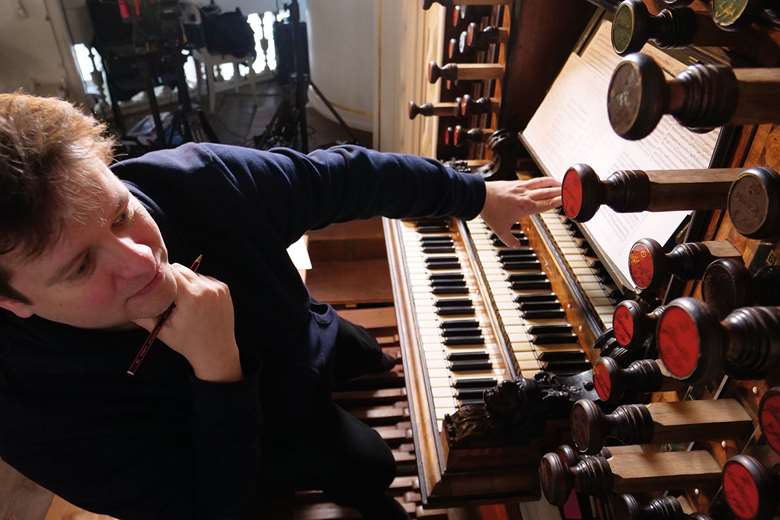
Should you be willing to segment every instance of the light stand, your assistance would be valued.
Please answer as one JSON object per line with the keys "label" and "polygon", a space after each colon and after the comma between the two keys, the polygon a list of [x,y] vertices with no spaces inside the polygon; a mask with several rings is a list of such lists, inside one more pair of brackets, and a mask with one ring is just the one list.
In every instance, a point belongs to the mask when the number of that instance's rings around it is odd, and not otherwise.
{"label": "light stand", "polygon": [[315,84],[311,81],[308,64],[308,52],[299,52],[301,48],[308,50],[304,43],[299,40],[301,34],[306,35],[305,31],[301,31],[299,0],[292,0],[286,7],[290,10],[289,22],[290,28],[289,42],[292,52],[292,67],[290,77],[292,90],[282,102],[264,132],[260,135],[255,137],[255,145],[259,148],[268,148],[272,146],[289,146],[305,153],[309,152],[307,116],[306,112],[307,96],[309,84],[336,119],[340,126],[349,137],[349,143],[356,143],[357,139],[351,129],[329,101]]}

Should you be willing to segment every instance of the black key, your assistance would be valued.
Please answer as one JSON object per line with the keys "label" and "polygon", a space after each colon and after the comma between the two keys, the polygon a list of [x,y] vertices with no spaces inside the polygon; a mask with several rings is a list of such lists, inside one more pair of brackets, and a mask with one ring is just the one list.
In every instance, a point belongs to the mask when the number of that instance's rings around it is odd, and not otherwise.
{"label": "black key", "polygon": [[558,300],[556,295],[552,293],[547,293],[543,294],[517,295],[513,300],[518,303],[529,302],[557,302]]}
{"label": "black key", "polygon": [[512,231],[521,230],[522,230],[522,226],[518,221],[511,226]]}
{"label": "black key", "polygon": [[447,359],[454,362],[457,361],[476,361],[489,360],[489,353],[482,351],[473,351],[469,352],[455,352],[448,354]]}
{"label": "black key", "polygon": [[[512,231],[512,235],[516,238],[520,239],[527,238],[524,232],[520,231]],[[495,233],[491,233],[489,237],[492,241],[493,240],[499,239],[498,235]]]}
{"label": "black key", "polygon": [[422,234],[439,233],[446,233],[450,231],[450,225],[427,225],[425,226],[417,226],[417,232]]}
{"label": "black key", "polygon": [[455,256],[433,256],[425,258],[425,262],[429,264],[434,263],[441,263],[458,262],[458,258]]}
{"label": "black key", "polygon": [[457,336],[455,337],[446,337],[443,342],[445,346],[471,345],[480,345],[484,344],[484,337],[480,336]]}
{"label": "black key", "polygon": [[493,378],[461,378],[463,379],[456,380],[453,386],[457,389],[476,388],[494,388],[497,384],[497,380]]}
{"label": "black key", "polygon": [[444,245],[454,245],[454,242],[450,235],[445,236],[425,236],[420,238],[421,243],[423,246]]}
{"label": "black key", "polygon": [[453,241],[449,240],[435,241],[422,241],[421,245],[423,249],[428,248],[439,248],[446,247],[453,248],[454,246]]}
{"label": "black key", "polygon": [[537,260],[529,260],[527,261],[514,261],[502,262],[502,266],[509,271],[536,270],[541,270],[541,263]]}
{"label": "black key", "polygon": [[444,281],[453,281],[455,280],[464,281],[464,275],[460,273],[439,273],[435,274],[431,274],[428,278],[433,282]]}
{"label": "black key", "polygon": [[526,281],[524,282],[512,282],[510,287],[514,290],[551,290],[551,285],[549,281]]}
{"label": "black key", "polygon": [[450,370],[455,372],[468,371],[473,371],[492,370],[492,364],[489,360],[487,361],[452,361],[450,364]]}
{"label": "black key", "polygon": [[576,344],[578,339],[576,335],[572,334],[540,334],[530,336],[531,342],[537,345],[566,344]]}
{"label": "black key", "polygon": [[477,328],[480,326],[476,320],[470,320],[466,319],[464,320],[450,320],[439,323],[440,328],[445,329],[473,328]]}
{"label": "black key", "polygon": [[588,266],[594,269],[604,269],[603,265],[601,262],[598,258],[590,258],[585,260]]}
{"label": "black key", "polygon": [[451,286],[437,287],[439,286],[433,286],[432,291],[434,295],[444,296],[455,295],[467,295],[469,292],[468,288],[464,286],[463,287]]}
{"label": "black key", "polygon": [[563,310],[559,302],[523,302],[519,304],[519,308],[521,311],[540,310]]}
{"label": "black key", "polygon": [[472,315],[476,313],[474,307],[446,307],[444,308],[440,308],[436,310],[436,314],[440,316],[461,315]]}
{"label": "black key", "polygon": [[454,299],[442,299],[435,301],[434,305],[437,307],[453,307],[472,306],[473,304],[471,300],[467,298],[458,298]]}
{"label": "black key", "polygon": [[431,263],[426,266],[427,269],[432,270],[458,270],[462,268],[459,262],[440,263],[436,262],[435,263]]}
{"label": "black key", "polygon": [[530,248],[519,248],[515,249],[504,249],[497,251],[497,256],[500,258],[529,257],[536,257],[536,254],[534,250]]}
{"label": "black key", "polygon": [[446,246],[440,246],[442,247],[434,246],[424,247],[423,246],[422,250],[425,255],[432,254],[454,254],[455,252],[454,247]]}
{"label": "black key", "polygon": [[460,400],[459,403],[461,406],[470,405],[484,405],[484,400],[482,399],[463,399],[465,400]]}
{"label": "black key", "polygon": [[445,337],[464,337],[466,336],[477,337],[481,336],[481,330],[476,326],[472,328],[450,328],[446,329],[441,333]]}
{"label": "black key", "polygon": [[458,390],[455,395],[455,398],[460,401],[464,404],[477,404],[482,403],[484,399],[483,397],[485,390],[490,388],[475,388],[473,389],[466,389]]}
{"label": "black key", "polygon": [[464,279],[459,280],[455,279],[448,280],[447,278],[442,280],[431,280],[431,287],[466,287],[466,283]]}
{"label": "black key", "polygon": [[521,311],[521,316],[526,319],[551,319],[564,318],[565,314],[563,310],[549,310],[543,311]]}
{"label": "black key", "polygon": [[536,281],[543,281],[547,280],[546,273],[514,273],[507,276],[506,280],[510,282]]}
{"label": "black key", "polygon": [[527,330],[528,334],[532,335],[536,335],[554,333],[571,333],[573,329],[570,324],[546,324],[544,325],[534,325],[530,326]]}
{"label": "black key", "polygon": [[[499,239],[497,238],[492,241],[493,246],[499,248],[504,247],[508,247]],[[529,245],[529,242],[527,238],[520,237],[516,237],[521,245],[525,246]]]}

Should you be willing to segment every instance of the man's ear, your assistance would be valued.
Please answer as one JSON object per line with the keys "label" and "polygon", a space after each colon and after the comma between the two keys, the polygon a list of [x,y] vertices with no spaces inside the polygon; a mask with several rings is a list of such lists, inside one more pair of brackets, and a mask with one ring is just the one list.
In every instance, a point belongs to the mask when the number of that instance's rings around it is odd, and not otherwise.
{"label": "man's ear", "polygon": [[2,296],[0,296],[0,308],[8,310],[20,318],[30,318],[33,314],[32,305],[15,299]]}

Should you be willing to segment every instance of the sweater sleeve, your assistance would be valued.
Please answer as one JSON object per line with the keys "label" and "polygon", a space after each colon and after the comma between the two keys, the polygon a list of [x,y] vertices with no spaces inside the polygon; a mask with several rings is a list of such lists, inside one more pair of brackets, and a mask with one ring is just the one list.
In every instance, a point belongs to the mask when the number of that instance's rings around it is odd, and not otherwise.
{"label": "sweater sleeve", "polygon": [[69,389],[52,396],[23,396],[5,392],[0,395],[0,408],[14,418],[13,425],[5,425],[0,436],[0,456],[24,475],[81,508],[126,520],[208,519],[237,520],[256,518],[256,478],[258,467],[257,427],[259,422],[256,377],[236,383],[213,383],[197,380],[190,376],[191,401],[154,404],[154,398],[136,402],[122,398],[80,396],[75,402]]}
{"label": "sweater sleeve", "polygon": [[436,161],[415,156],[378,152],[356,146],[339,146],[305,155],[289,149],[274,149],[268,152],[222,145],[204,145],[214,154],[215,162],[229,174],[249,203],[266,208],[264,218],[270,219],[283,241],[288,244],[294,242],[307,230],[320,228],[332,223],[376,216],[398,218],[432,216],[455,216],[467,219],[474,218],[482,209],[486,197],[483,178],[460,174]]}

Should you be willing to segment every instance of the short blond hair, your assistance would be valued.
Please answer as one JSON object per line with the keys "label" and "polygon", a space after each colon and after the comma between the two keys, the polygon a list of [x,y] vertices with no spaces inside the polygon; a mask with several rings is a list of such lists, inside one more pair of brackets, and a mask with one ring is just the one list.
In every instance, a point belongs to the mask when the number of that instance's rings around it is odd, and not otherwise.
{"label": "short blond hair", "polygon": [[[19,92],[0,95],[0,255],[19,254],[29,258],[39,256],[60,237],[66,209],[77,205],[85,190],[85,168],[97,159],[108,165],[113,159],[114,139],[107,133],[105,125],[85,114],[68,102],[60,99],[31,96]],[[23,299],[9,284],[10,273],[0,265],[0,295]]]}

